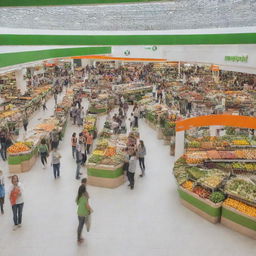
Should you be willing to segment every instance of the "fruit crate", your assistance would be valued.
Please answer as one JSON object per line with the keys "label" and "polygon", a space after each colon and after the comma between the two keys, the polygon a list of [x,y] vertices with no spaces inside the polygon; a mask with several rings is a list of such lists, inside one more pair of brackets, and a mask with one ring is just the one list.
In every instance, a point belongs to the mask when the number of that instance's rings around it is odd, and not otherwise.
{"label": "fruit crate", "polygon": [[216,204],[207,199],[202,198],[196,194],[185,189],[179,186],[178,191],[181,201],[181,202],[184,206],[202,217],[210,222],[215,224],[216,223],[220,222],[221,212],[222,203],[220,203]]}
{"label": "fruit crate", "polygon": [[256,240],[256,217],[252,217],[245,214],[231,207],[224,205],[222,207],[221,219],[221,223],[225,226],[238,232],[242,234],[250,237]]}

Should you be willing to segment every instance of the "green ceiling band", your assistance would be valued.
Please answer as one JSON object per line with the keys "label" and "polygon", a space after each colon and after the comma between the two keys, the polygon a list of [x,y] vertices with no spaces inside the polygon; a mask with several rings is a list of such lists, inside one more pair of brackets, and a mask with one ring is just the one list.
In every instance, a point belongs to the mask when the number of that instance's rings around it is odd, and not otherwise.
{"label": "green ceiling band", "polygon": [[63,57],[77,56],[86,55],[103,54],[107,54],[111,53],[111,47],[83,47],[79,48],[74,48],[52,49],[46,50],[32,51],[20,52],[10,53],[6,53],[0,54],[0,67],[4,67],[18,64],[47,59]]}
{"label": "green ceiling band", "polygon": [[114,170],[107,170],[91,168],[87,168],[87,170],[88,176],[92,176],[106,178],[116,178],[121,176],[122,174],[123,176],[123,171],[122,167],[120,168],[119,168],[113,171]]}
{"label": "green ceiling band", "polygon": [[211,206],[206,202],[202,202],[202,201],[183,191],[179,189],[178,190],[179,194],[181,198],[199,209],[211,216],[216,217],[220,217],[221,215],[221,206],[217,208],[215,208]]}
{"label": "green ceiling band", "polygon": [[0,45],[187,45],[230,44],[256,44],[256,33],[237,33],[235,34],[209,34],[175,35],[27,35],[5,34],[0,34]]}
{"label": "green ceiling band", "polygon": [[[38,1],[32,0],[4,0],[0,1],[0,7],[15,6],[43,6],[62,5],[78,5],[97,4],[111,4],[130,3],[134,3],[153,2],[151,1],[156,2],[156,0],[36,0]],[[157,0],[157,2],[160,2],[164,0],[162,0]]]}
{"label": "green ceiling band", "polygon": [[225,208],[226,207],[222,207],[222,216],[236,223],[252,230],[255,230],[256,232],[256,221],[254,221],[251,219],[247,218],[244,216],[238,214]]}

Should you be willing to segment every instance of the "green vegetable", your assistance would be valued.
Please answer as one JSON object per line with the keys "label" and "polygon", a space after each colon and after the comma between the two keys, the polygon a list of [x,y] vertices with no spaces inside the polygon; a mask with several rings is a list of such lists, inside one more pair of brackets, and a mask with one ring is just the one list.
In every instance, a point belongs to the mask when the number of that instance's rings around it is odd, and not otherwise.
{"label": "green vegetable", "polygon": [[217,203],[221,202],[225,199],[225,195],[221,192],[213,192],[210,196],[209,198],[212,202]]}
{"label": "green vegetable", "polygon": [[203,170],[198,168],[199,167],[192,167],[187,170],[187,171],[189,175],[193,178],[197,180],[198,179],[206,175],[207,173],[207,172]]}

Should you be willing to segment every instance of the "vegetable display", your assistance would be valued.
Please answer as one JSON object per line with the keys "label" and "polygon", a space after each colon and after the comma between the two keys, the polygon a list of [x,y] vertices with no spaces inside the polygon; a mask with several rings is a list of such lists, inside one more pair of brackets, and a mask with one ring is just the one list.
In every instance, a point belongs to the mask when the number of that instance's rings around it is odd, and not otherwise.
{"label": "vegetable display", "polygon": [[236,196],[242,199],[246,200],[250,202],[256,203],[256,184],[254,184],[251,180],[240,177],[236,177],[228,181],[225,187],[225,192]]}
{"label": "vegetable display", "polygon": [[225,197],[225,195],[221,192],[214,192],[210,195],[209,199],[213,202],[215,203],[219,203],[223,201],[224,201]]}
{"label": "vegetable display", "polygon": [[244,203],[234,199],[229,198],[224,201],[224,205],[231,207],[241,212],[253,217],[256,217],[256,208],[248,205]]}

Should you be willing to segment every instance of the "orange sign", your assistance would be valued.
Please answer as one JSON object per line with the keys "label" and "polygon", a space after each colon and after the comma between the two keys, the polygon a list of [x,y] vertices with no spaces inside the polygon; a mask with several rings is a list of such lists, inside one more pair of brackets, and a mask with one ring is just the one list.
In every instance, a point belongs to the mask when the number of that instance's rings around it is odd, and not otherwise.
{"label": "orange sign", "polygon": [[220,70],[218,65],[211,65],[211,70],[214,71],[219,71]]}
{"label": "orange sign", "polygon": [[256,118],[254,117],[245,116],[227,115],[209,115],[207,116],[203,116],[191,118],[184,120],[180,121],[176,121],[176,131],[183,131],[196,127],[200,127],[216,125],[230,126],[234,127],[245,128],[256,129]]}

